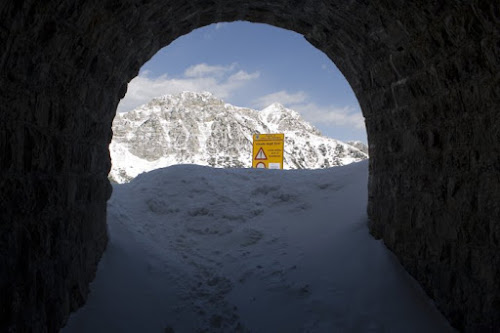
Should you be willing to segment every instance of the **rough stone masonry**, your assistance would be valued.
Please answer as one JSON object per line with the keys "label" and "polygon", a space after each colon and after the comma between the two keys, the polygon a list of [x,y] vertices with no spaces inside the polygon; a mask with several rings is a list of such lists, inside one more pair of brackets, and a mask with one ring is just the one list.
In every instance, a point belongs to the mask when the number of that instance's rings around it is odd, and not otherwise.
{"label": "rough stone masonry", "polygon": [[435,301],[438,307],[456,328],[467,331],[496,331],[500,323],[500,2],[480,0],[407,1],[399,0],[254,0],[2,0],[0,7],[0,332],[55,332],[64,324],[69,314],[84,303],[100,257],[106,246],[106,202],[111,192],[107,177],[110,166],[108,147],[111,137],[111,124],[118,101],[125,93],[127,84],[150,57],[178,37],[204,25],[224,21],[244,20],[269,24],[298,32],[333,61],[346,77],[357,96],[365,117],[370,149],[369,226],[374,236],[382,239]]}

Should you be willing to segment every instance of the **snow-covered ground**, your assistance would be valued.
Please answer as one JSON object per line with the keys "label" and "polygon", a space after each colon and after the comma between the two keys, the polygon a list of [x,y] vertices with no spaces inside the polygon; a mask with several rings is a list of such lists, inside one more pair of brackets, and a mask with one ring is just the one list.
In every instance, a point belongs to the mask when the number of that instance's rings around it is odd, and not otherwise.
{"label": "snow-covered ground", "polygon": [[109,245],[102,259],[86,305],[71,316],[64,332],[374,332],[448,332],[452,329],[414,280],[407,274],[383,243],[372,238],[367,229],[366,203],[367,193],[367,161],[346,166],[319,170],[217,169],[198,166],[179,165],[142,174],[128,184],[114,185],[114,192],[108,206]]}

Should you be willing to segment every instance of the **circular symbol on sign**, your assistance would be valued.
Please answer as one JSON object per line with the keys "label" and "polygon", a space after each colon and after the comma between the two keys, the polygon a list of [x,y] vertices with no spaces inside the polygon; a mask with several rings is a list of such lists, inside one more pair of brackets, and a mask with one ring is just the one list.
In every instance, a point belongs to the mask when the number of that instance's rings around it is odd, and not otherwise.
{"label": "circular symbol on sign", "polygon": [[256,168],[266,168],[265,164],[263,162],[259,162],[258,164],[257,162]]}

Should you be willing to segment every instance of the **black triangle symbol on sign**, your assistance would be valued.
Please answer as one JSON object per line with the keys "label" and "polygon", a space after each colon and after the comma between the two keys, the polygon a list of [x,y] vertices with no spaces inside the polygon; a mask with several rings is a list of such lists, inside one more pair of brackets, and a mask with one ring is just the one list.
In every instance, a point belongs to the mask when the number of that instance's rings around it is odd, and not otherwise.
{"label": "black triangle symbol on sign", "polygon": [[255,160],[267,160],[267,157],[262,148],[260,148],[256,156],[255,155]]}

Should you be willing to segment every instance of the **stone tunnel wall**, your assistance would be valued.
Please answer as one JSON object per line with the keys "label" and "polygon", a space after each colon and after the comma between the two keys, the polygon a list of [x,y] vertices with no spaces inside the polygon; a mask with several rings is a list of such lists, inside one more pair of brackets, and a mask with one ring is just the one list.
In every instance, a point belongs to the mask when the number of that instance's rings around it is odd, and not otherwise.
{"label": "stone tunnel wall", "polygon": [[245,20],[270,24],[299,32],[334,61],[350,83],[360,102],[366,121],[370,150],[369,212],[371,232],[382,239],[420,283],[455,327],[468,330],[489,329],[500,326],[500,234],[500,150],[499,3],[488,1],[448,1],[434,2],[393,0],[355,1],[291,0],[261,1],[240,0],[186,1],[146,0],[69,0],[63,1],[5,0],[0,3],[0,257],[0,331],[56,331],[65,321],[69,313],[84,302],[98,261],[107,241],[105,222],[106,204],[110,191],[107,175],[110,165],[107,148],[111,138],[111,122],[118,102],[126,90],[126,85],[153,54],[176,38],[206,24],[224,21]]}
{"label": "stone tunnel wall", "polygon": [[[392,53],[385,63],[386,69],[393,67],[392,74],[381,65],[374,67],[380,71],[373,74],[375,82],[381,80],[380,69],[388,81],[385,89],[380,89],[377,84],[365,91],[372,109],[378,112],[367,115],[367,129],[373,158],[370,162],[369,205],[370,228],[374,236],[382,238],[387,246],[394,251],[404,266],[421,284],[454,326],[462,330],[477,332],[497,331],[500,326],[500,71],[500,3],[472,1],[463,6],[456,6],[450,10],[434,9],[435,16],[426,26],[426,30],[416,34],[403,50]],[[414,16],[414,25],[419,26],[418,17]],[[420,68],[415,74],[411,74],[412,68]]]}
{"label": "stone tunnel wall", "polygon": [[69,33],[56,35],[57,18],[50,16],[55,11],[54,2],[47,2],[3,1],[0,5],[0,241],[0,332],[56,332],[70,312],[81,306],[87,297],[89,284],[94,276],[97,263],[105,248],[107,237],[105,221],[106,215],[106,201],[110,195],[110,186],[107,181],[106,172],[110,164],[106,144],[110,139],[109,123],[111,115],[99,112],[102,104],[108,103],[102,94],[87,95],[90,85],[98,86],[104,83],[95,80],[86,64],[78,62],[85,48],[75,45],[74,36]]}

